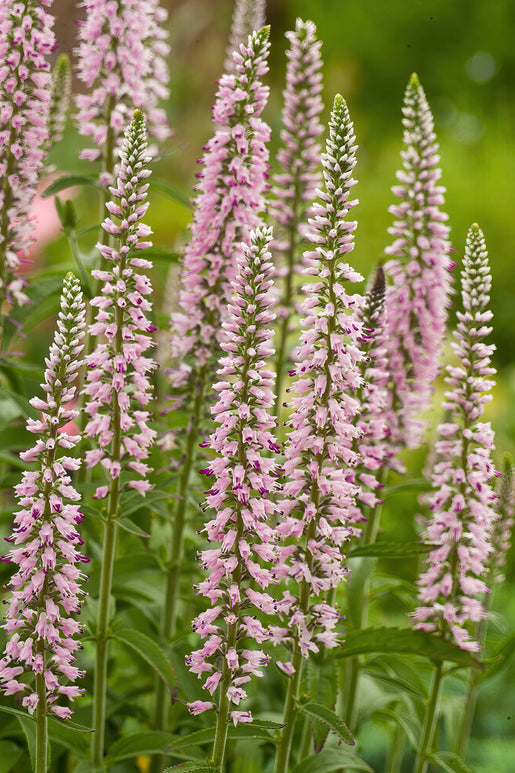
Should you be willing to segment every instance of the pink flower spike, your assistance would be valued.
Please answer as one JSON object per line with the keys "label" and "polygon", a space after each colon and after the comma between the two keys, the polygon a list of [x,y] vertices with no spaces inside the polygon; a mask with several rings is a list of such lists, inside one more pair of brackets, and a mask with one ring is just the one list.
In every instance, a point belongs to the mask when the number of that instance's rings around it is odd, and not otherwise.
{"label": "pink flower spike", "polygon": [[[260,228],[250,234],[251,243],[238,258],[238,272],[232,284],[233,293],[225,326],[226,337],[221,347],[223,353],[219,360],[217,391],[219,399],[212,409],[217,429],[210,435],[210,448],[216,455],[209,464],[215,480],[206,494],[205,509],[213,513],[203,529],[212,548],[201,553],[200,562],[209,574],[199,585],[199,592],[211,601],[212,607],[193,620],[193,629],[207,642],[187,658],[189,669],[200,677],[204,672],[217,673],[216,662],[223,656],[222,679],[209,677],[203,686],[212,693],[219,686],[222,695],[227,695],[231,704],[238,705],[247,697],[243,687],[252,675],[260,677],[268,659],[261,650],[251,650],[247,644],[252,638],[259,644],[270,636],[266,628],[251,619],[262,606],[255,600],[265,596],[251,587],[255,583],[263,590],[273,581],[272,568],[277,556],[274,531],[270,523],[276,511],[272,496],[277,487],[275,463],[267,451],[275,440],[272,434],[275,422],[269,411],[273,403],[273,373],[266,369],[266,358],[274,354],[271,347],[273,312],[273,266],[269,249],[272,233],[270,228]],[[251,715],[244,711],[242,717]]]}
{"label": "pink flower spike", "polygon": [[[38,441],[30,453],[30,459],[37,467],[36,471],[25,472],[15,490],[21,509],[15,514],[13,536],[9,541],[15,545],[8,555],[8,561],[18,567],[9,584],[12,590],[5,617],[7,633],[9,637],[4,656],[0,661],[0,687],[8,695],[17,692],[23,692],[22,704],[31,713],[35,712],[42,689],[45,695],[46,709],[63,718],[72,715],[69,708],[55,703],[62,697],[72,699],[80,693],[79,689],[64,683],[84,675],[71,665],[79,645],[77,637],[81,632],[81,627],[71,615],[79,612],[82,602],[81,580],[85,578],[76,565],[88,559],[77,550],[84,543],[77,531],[77,523],[82,519],[78,504],[79,496],[73,487],[67,471],[78,469],[80,460],[63,455],[59,448],[68,448],[66,432],[62,428],[78,414],[70,407],[74,401],[85,327],[85,307],[78,279],[69,272],[64,281],[57,327],[46,364],[43,388],[46,397],[33,400],[42,412],[42,421],[36,425],[27,421],[27,429],[38,434]],[[23,683],[14,678],[28,673],[33,677]]]}
{"label": "pink flower spike", "polygon": [[[468,231],[462,273],[462,288],[463,312],[457,312],[458,323],[452,348],[459,362],[458,366],[447,365],[445,381],[450,388],[445,394],[442,406],[448,416],[447,421],[441,426],[436,443],[431,477],[433,490],[426,499],[433,513],[424,537],[441,546],[429,553],[425,571],[418,580],[420,607],[413,613],[414,627],[438,632],[453,639],[464,650],[478,651],[479,645],[472,637],[479,621],[485,617],[484,596],[488,589],[485,578],[494,548],[492,544],[498,504],[491,480],[497,475],[491,457],[494,446],[494,435],[490,425],[480,420],[494,384],[491,357],[495,347],[483,341],[490,334],[492,314],[488,309],[491,278],[484,236],[475,223]],[[449,427],[458,427],[455,437],[450,437]]]}
{"label": "pink flower spike", "polygon": [[[143,463],[149,456],[156,433],[150,426],[150,414],[144,408],[151,403],[153,387],[149,379],[157,364],[145,354],[154,344],[148,332],[150,325],[147,315],[152,307],[148,296],[152,289],[148,278],[135,272],[131,266],[134,251],[140,246],[139,237],[143,229],[141,220],[146,210],[148,163],[146,131],[143,114],[137,110],[125,134],[117,182],[110,190],[117,207],[117,215],[106,219],[103,226],[107,233],[114,235],[110,245],[97,245],[110,270],[95,273],[104,282],[101,294],[91,300],[91,305],[98,309],[95,322],[90,326],[90,333],[102,337],[95,349],[86,359],[88,366],[87,379],[83,389],[86,399],[85,409],[90,418],[85,430],[87,436],[97,441],[99,447],[88,452],[88,466],[103,465],[113,480],[119,477],[123,466],[143,477],[124,483],[143,495],[152,488],[146,479],[149,468]],[[99,486],[94,497],[100,498],[107,493],[105,486]]]}
{"label": "pink flower spike", "polygon": [[447,312],[451,290],[449,229],[446,224],[447,215],[442,212],[445,188],[438,184],[441,174],[433,119],[423,88],[414,73],[407,86],[402,110],[404,130],[403,170],[397,173],[400,184],[392,189],[400,202],[389,209],[396,219],[389,231],[395,241],[385,252],[392,257],[385,265],[385,273],[394,282],[387,290],[386,305],[388,364],[392,386],[390,390],[391,406],[399,419],[392,428],[392,440],[413,448],[421,443],[424,425],[419,415],[428,408],[435,378],[439,371],[439,359],[446,330]]}
{"label": "pink flower spike", "polygon": [[226,58],[224,66],[227,73],[231,73],[235,71],[235,65],[234,52],[239,53],[241,44],[246,44],[249,35],[256,31],[261,29],[265,24],[265,12],[266,0],[236,0],[234,9],[229,42],[226,53]]}

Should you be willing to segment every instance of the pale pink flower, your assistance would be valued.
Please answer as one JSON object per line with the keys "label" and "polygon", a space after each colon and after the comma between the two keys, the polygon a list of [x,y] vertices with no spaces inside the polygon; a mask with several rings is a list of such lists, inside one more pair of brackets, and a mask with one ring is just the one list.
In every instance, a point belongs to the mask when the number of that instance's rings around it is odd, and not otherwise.
{"label": "pale pink flower", "polygon": [[47,148],[50,77],[49,55],[55,47],[55,39],[52,29],[55,20],[45,9],[51,6],[52,0],[30,0],[24,3],[1,0],[0,5],[0,274],[0,308],[6,300],[10,306],[23,305],[28,302],[24,280],[19,277],[19,267],[33,240],[34,217],[32,213],[32,204],[41,171],[45,162]]}
{"label": "pale pink flower", "polygon": [[496,517],[496,497],[491,482],[496,473],[491,457],[494,446],[494,435],[490,424],[480,421],[486,402],[490,401],[495,371],[491,366],[491,356],[495,347],[483,341],[491,332],[492,314],[487,308],[490,299],[491,277],[483,234],[476,224],[468,232],[462,272],[462,293],[464,312],[457,312],[458,322],[452,347],[459,362],[458,366],[447,365],[445,381],[452,388],[446,392],[442,408],[449,414],[446,422],[440,425],[432,474],[433,491],[428,498],[433,513],[424,537],[440,546],[429,554],[426,571],[421,575],[418,584],[420,605],[414,613],[415,627],[428,631],[439,631],[443,636],[453,638],[462,649],[477,651],[480,645],[472,639],[469,624],[474,624],[486,616],[481,600],[487,588],[484,578],[492,547],[492,531]]}
{"label": "pale pink flower", "polygon": [[[103,223],[104,231],[113,237],[109,244],[98,244],[97,248],[107,263],[106,269],[92,271],[93,275],[102,285],[101,294],[91,300],[91,305],[97,309],[96,317],[90,327],[90,334],[99,338],[96,348],[86,359],[88,367],[87,380],[83,390],[86,397],[85,409],[90,418],[85,430],[87,436],[96,439],[97,446],[86,452],[85,460],[88,467],[101,463],[111,479],[118,478],[123,471],[130,473],[127,485],[144,495],[150,486],[146,478],[150,469],[146,464],[156,433],[150,426],[150,413],[147,409],[152,400],[150,377],[157,364],[145,352],[154,346],[151,335],[155,329],[147,316],[152,309],[151,300],[152,288],[149,279],[138,270],[151,268],[152,264],[142,256],[145,248],[151,244],[147,239],[152,230],[141,222],[148,207],[147,196],[149,175],[146,132],[143,114],[137,109],[125,135],[116,187],[109,187],[112,198],[106,206],[110,215]],[[97,488],[97,498],[107,494],[107,486]],[[134,478],[134,472],[143,479]]]}
{"label": "pale pink flower", "polygon": [[75,395],[85,325],[85,309],[79,282],[72,274],[68,274],[64,282],[56,333],[47,359],[43,388],[46,398],[35,397],[29,402],[42,415],[40,420],[27,420],[27,429],[38,436],[35,446],[19,455],[23,461],[36,463],[36,471],[25,472],[15,491],[21,509],[15,514],[13,535],[6,540],[15,545],[3,559],[19,567],[8,583],[12,589],[7,609],[5,628],[9,637],[0,666],[0,685],[6,694],[21,693],[23,705],[33,714],[37,707],[38,695],[32,680],[22,681],[18,678],[25,674],[44,675],[47,709],[62,718],[70,717],[71,709],[56,702],[63,696],[68,699],[76,697],[84,691],[65,682],[73,682],[84,674],[74,665],[74,654],[80,647],[77,637],[83,629],[72,616],[80,611],[82,591],[80,585],[84,577],[76,564],[90,560],[79,553],[78,548],[83,542],[76,528],[82,520],[79,495],[72,485],[70,473],[80,468],[81,460],[66,454],[80,441],[80,435],[71,436],[61,430],[78,413],[70,407]]}
{"label": "pale pink flower", "polygon": [[400,202],[389,209],[396,219],[388,232],[396,238],[386,252],[391,258],[385,265],[385,272],[394,283],[387,289],[386,304],[387,343],[390,376],[392,413],[397,416],[397,426],[392,426],[393,439],[410,447],[419,446],[424,427],[421,414],[429,405],[435,379],[439,371],[439,359],[446,330],[447,312],[451,289],[449,228],[445,223],[448,216],[442,212],[445,188],[438,184],[441,174],[433,118],[423,89],[417,76],[413,73],[407,87],[403,104],[404,149],[401,154],[403,169],[396,174],[400,183],[391,189]]}
{"label": "pale pink flower", "polygon": [[236,0],[235,3],[232,22],[229,42],[226,53],[226,59],[224,65],[226,73],[233,73],[235,69],[235,61],[233,58],[234,51],[239,51],[241,44],[246,44],[249,36],[255,31],[260,30],[265,24],[265,18],[266,0]]}
{"label": "pale pink flower", "polygon": [[123,132],[135,107],[141,109],[148,118],[150,133],[160,142],[170,135],[166,114],[157,104],[168,97],[168,72],[166,63],[169,47],[166,42],[167,34],[162,26],[168,12],[159,6],[158,0],[82,0],[85,17],[79,24],[79,45],[77,51],[77,75],[87,88],[86,93],[77,95],[77,124],[81,134],[92,138],[95,148],[82,151],[82,157],[92,160],[102,157],[106,172],[113,172],[113,152],[121,145]]}
{"label": "pale pink flower", "polygon": [[356,161],[355,137],[346,104],[341,96],[337,94],[331,115],[326,150],[322,157],[325,186],[313,208],[314,215],[307,237],[317,248],[305,254],[306,272],[316,279],[305,287],[306,298],[303,304],[302,335],[295,357],[291,426],[285,449],[285,481],[280,504],[282,516],[275,530],[285,541],[276,573],[279,578],[288,576],[299,585],[299,598],[290,597],[283,610],[292,635],[303,657],[322,646],[331,647],[337,645],[339,635],[335,630],[339,615],[326,601],[327,594],[348,576],[343,548],[351,533],[350,521],[355,511],[358,489],[351,469],[360,461],[352,442],[360,435],[354,420],[360,408],[357,392],[362,383],[360,368],[363,355],[359,347],[362,326],[357,313],[363,298],[350,292],[352,284],[363,279],[345,260],[354,245],[353,234],[357,224],[345,218],[358,201],[348,198],[355,183],[352,174]]}
{"label": "pale pink flower", "polygon": [[[252,624],[256,609],[262,609],[259,599],[267,595],[261,592],[273,581],[272,567],[277,554],[274,544],[274,532],[269,522],[277,510],[271,496],[276,488],[276,464],[269,454],[278,450],[272,430],[276,424],[269,410],[273,404],[273,373],[266,369],[266,361],[274,353],[271,347],[273,312],[269,309],[273,305],[272,282],[273,267],[268,246],[272,237],[271,229],[263,228],[250,233],[251,244],[238,257],[238,272],[232,284],[233,294],[224,328],[226,336],[217,372],[220,380],[213,386],[219,398],[212,410],[217,428],[210,437],[209,446],[217,454],[201,472],[214,478],[203,506],[214,515],[203,527],[211,548],[202,551],[200,561],[209,576],[198,585],[199,592],[211,601],[212,607],[193,620],[193,630],[207,641],[186,659],[190,670],[199,676],[208,675],[203,685],[211,694],[218,687],[229,696],[230,703],[237,705],[246,698],[245,686],[251,675],[260,676],[269,659],[263,651],[242,646],[243,634],[259,643],[268,637],[266,629]],[[233,721],[251,721],[250,712],[234,712]],[[251,583],[262,590],[253,590]]]}

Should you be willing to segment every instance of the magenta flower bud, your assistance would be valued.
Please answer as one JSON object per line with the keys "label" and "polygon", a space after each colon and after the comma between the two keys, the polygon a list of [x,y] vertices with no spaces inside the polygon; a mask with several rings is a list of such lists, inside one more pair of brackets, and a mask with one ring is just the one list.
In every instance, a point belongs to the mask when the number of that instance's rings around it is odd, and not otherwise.
{"label": "magenta flower bud", "polygon": [[425,94],[417,76],[413,74],[407,86],[403,105],[404,149],[401,154],[404,168],[397,173],[400,184],[391,189],[400,201],[389,209],[396,219],[388,232],[396,238],[386,252],[392,258],[385,264],[385,271],[394,283],[388,288],[386,300],[387,341],[392,401],[392,440],[412,448],[420,444],[424,427],[419,415],[428,408],[435,378],[439,371],[439,359],[446,330],[447,312],[451,290],[449,229],[446,224],[447,215],[442,212],[445,188],[438,184],[441,173],[433,119]]}
{"label": "magenta flower bud", "polygon": [[497,497],[491,483],[496,473],[491,457],[494,447],[494,435],[490,425],[480,420],[486,403],[491,399],[490,391],[494,385],[491,357],[495,347],[484,342],[491,331],[492,312],[488,310],[491,277],[484,237],[476,223],[468,232],[462,272],[462,286],[463,312],[457,312],[458,323],[452,347],[459,364],[447,366],[445,381],[449,387],[442,405],[448,416],[446,422],[440,425],[436,443],[432,474],[433,492],[427,497],[433,514],[425,534],[428,541],[439,545],[428,557],[426,570],[418,581],[420,605],[413,614],[416,627],[452,638],[463,649],[477,651],[480,645],[472,637],[470,628],[486,615],[481,599],[488,588],[484,579],[492,550],[493,527],[496,520]]}
{"label": "magenta flower bud", "polygon": [[71,715],[71,708],[57,703],[62,697],[72,699],[82,693],[82,689],[65,684],[84,675],[73,664],[74,654],[80,645],[77,638],[83,628],[71,616],[80,612],[83,576],[76,564],[88,560],[77,548],[83,543],[75,527],[81,519],[79,495],[72,485],[69,473],[80,466],[80,461],[65,454],[80,441],[80,435],[69,435],[64,427],[79,414],[70,407],[75,396],[85,325],[85,308],[78,280],[70,272],[65,279],[55,335],[47,358],[43,388],[46,399],[35,398],[30,402],[41,414],[41,427],[27,422],[27,429],[38,434],[35,446],[19,456],[36,464],[36,471],[25,472],[15,491],[20,507],[15,515],[13,535],[8,541],[14,544],[6,559],[18,567],[9,584],[12,589],[3,626],[9,638],[0,665],[0,686],[6,694],[21,693],[23,704],[32,715],[40,701],[32,680],[19,681],[22,674],[44,675],[47,710],[64,719]]}

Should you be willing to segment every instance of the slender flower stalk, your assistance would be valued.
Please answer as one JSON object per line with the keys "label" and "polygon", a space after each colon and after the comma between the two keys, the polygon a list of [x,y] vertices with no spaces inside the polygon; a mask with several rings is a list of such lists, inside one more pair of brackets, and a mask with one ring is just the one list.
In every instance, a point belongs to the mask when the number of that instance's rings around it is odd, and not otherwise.
{"label": "slender flower stalk", "polygon": [[55,335],[48,355],[42,388],[46,398],[35,397],[29,402],[41,415],[40,419],[27,419],[27,429],[38,436],[35,446],[19,455],[23,461],[34,465],[33,469],[25,472],[15,491],[20,508],[15,515],[13,534],[6,539],[15,546],[2,559],[18,567],[9,582],[12,592],[7,604],[4,627],[9,638],[0,666],[0,687],[6,695],[18,694],[30,714],[36,714],[36,772],[45,773],[47,766],[47,717],[50,713],[66,720],[73,712],[64,701],[72,700],[84,691],[73,683],[85,674],[74,665],[76,651],[81,648],[78,637],[83,629],[75,618],[82,605],[81,581],[85,579],[77,565],[90,560],[77,549],[83,544],[76,527],[82,520],[78,494],[71,482],[70,472],[79,469],[81,460],[66,454],[80,442],[80,435],[69,435],[63,427],[78,415],[70,406],[74,400],[85,326],[85,309],[79,282],[72,274],[68,274],[64,282]]}
{"label": "slender flower stalk", "polygon": [[[432,475],[433,491],[428,498],[433,513],[425,537],[440,546],[429,554],[426,570],[418,580],[420,605],[413,614],[416,628],[439,633],[443,638],[452,640],[465,650],[477,652],[480,647],[477,637],[477,626],[487,615],[482,599],[489,590],[484,579],[491,554],[496,498],[491,482],[496,473],[490,456],[494,447],[494,435],[489,423],[480,421],[485,405],[491,400],[494,370],[490,363],[495,346],[483,342],[493,329],[489,326],[493,314],[488,309],[491,278],[484,236],[476,223],[468,231],[462,273],[462,295],[464,312],[457,312],[458,325],[454,335],[453,350],[460,363],[458,367],[448,365],[445,381],[451,388],[445,395],[443,407],[448,413],[448,420],[439,426],[435,460]],[[434,720],[428,717],[415,768],[416,773],[422,773],[427,769],[426,754],[431,745]],[[437,717],[438,703],[436,699],[430,702]],[[435,679],[435,690],[439,690],[439,680]]]}
{"label": "slender flower stalk", "polygon": [[302,325],[304,332],[295,356],[293,412],[285,452],[285,483],[277,532],[284,541],[276,574],[297,584],[297,595],[287,592],[284,599],[292,645],[292,660],[286,666],[290,677],[284,712],[285,726],[276,761],[275,773],[287,773],[298,702],[302,661],[322,646],[329,648],[338,645],[341,635],[335,630],[340,616],[330,601],[333,589],[348,576],[342,549],[351,534],[350,520],[355,509],[359,490],[348,471],[360,460],[352,445],[352,439],[359,434],[353,419],[360,406],[354,394],[361,384],[359,364],[363,356],[358,345],[362,327],[356,312],[363,297],[347,293],[346,284],[363,280],[345,261],[348,252],[353,249],[353,234],[357,223],[344,219],[357,202],[348,198],[355,183],[352,174],[356,161],[354,132],[345,101],[337,94],[331,116],[326,151],[322,157],[325,187],[313,209],[314,215],[307,238],[316,245],[316,250],[305,253],[306,271],[318,279],[306,287]]}
{"label": "slender flower stalk", "polygon": [[150,334],[156,329],[146,317],[152,306],[148,298],[152,291],[150,281],[138,270],[151,268],[151,262],[139,256],[143,250],[152,244],[147,239],[151,232],[141,221],[148,207],[147,196],[149,175],[146,132],[143,114],[137,109],[125,135],[116,187],[109,187],[112,199],[106,206],[111,216],[104,219],[103,230],[113,239],[112,246],[97,244],[98,249],[106,261],[109,270],[94,270],[92,276],[103,284],[102,292],[90,302],[98,311],[89,332],[100,340],[93,352],[86,357],[88,368],[87,381],[83,388],[86,399],[85,410],[90,418],[85,430],[87,436],[96,440],[96,447],[86,452],[85,459],[88,467],[101,463],[107,472],[110,482],[97,488],[95,498],[109,496],[105,525],[96,639],[97,644],[94,695],[94,713],[93,766],[97,771],[103,768],[103,756],[108,644],[109,603],[121,493],[129,487],[144,495],[152,487],[146,477],[151,470],[146,463],[156,434],[150,426],[150,414],[147,408],[152,399],[152,386],[149,379],[156,362],[145,353],[154,345]]}
{"label": "slender flower stalk", "polygon": [[0,350],[5,348],[4,340],[6,316],[9,308],[25,305],[28,301],[24,280],[18,276],[18,270],[33,240],[32,233],[34,227],[33,202],[46,155],[48,113],[50,81],[50,66],[47,59],[56,44],[53,29],[54,19],[45,9],[51,6],[52,0],[27,0],[20,2],[0,1],[0,271]]}
{"label": "slender flower stalk", "polygon": [[313,22],[297,19],[295,31],[286,32],[290,47],[286,54],[288,59],[282,118],[283,128],[281,132],[282,146],[277,155],[277,161],[283,171],[274,177],[273,198],[270,211],[281,227],[282,238],[276,241],[274,249],[282,254],[284,263],[278,270],[283,281],[279,315],[280,319],[276,374],[276,416],[279,417],[282,394],[283,373],[289,354],[287,347],[295,292],[294,277],[301,271],[299,251],[304,244],[311,204],[322,178],[319,170],[321,148],[318,138],[324,130],[319,118],[323,109],[320,43],[316,35],[316,28]]}
{"label": "slender flower stalk", "polygon": [[409,447],[420,445],[424,424],[419,415],[428,407],[435,379],[439,370],[439,359],[445,333],[450,291],[450,271],[453,266],[448,256],[450,250],[449,229],[445,224],[448,216],[439,209],[443,205],[445,188],[437,184],[441,173],[433,119],[425,94],[417,76],[413,73],[407,87],[403,104],[404,148],[401,154],[403,169],[396,173],[400,184],[391,189],[400,201],[389,209],[396,219],[389,231],[396,239],[386,252],[392,258],[385,264],[385,272],[393,281],[386,298],[389,366],[392,383],[392,421],[397,417],[397,426],[392,425],[393,439]]}
{"label": "slender flower stalk", "polygon": [[[223,75],[219,82],[213,118],[218,130],[205,148],[194,207],[191,239],[184,254],[179,297],[179,312],[172,315],[172,355],[178,366],[169,373],[177,401],[189,417],[189,424],[179,441],[183,453],[180,469],[176,504],[172,517],[172,529],[168,558],[164,613],[162,618],[161,639],[165,644],[175,632],[183,537],[191,478],[199,455],[198,444],[210,423],[208,412],[210,397],[207,386],[212,382],[216,365],[216,351],[223,336],[221,320],[230,297],[238,259],[243,254],[243,244],[249,244],[250,232],[261,225],[260,217],[265,208],[265,195],[268,185],[268,152],[266,146],[270,133],[269,127],[260,118],[268,97],[268,88],[260,82],[267,70],[269,28],[265,27],[249,37],[247,45],[234,52],[235,73]],[[162,686],[157,686],[155,726],[166,727],[168,710]]]}
{"label": "slender flower stalk", "polygon": [[71,95],[71,76],[70,61],[67,54],[61,54],[58,58],[54,66],[52,73],[48,121],[48,150],[62,140],[67,118]]}
{"label": "slender flower stalk", "polygon": [[158,0],[81,0],[85,15],[79,26],[79,45],[77,49],[77,75],[87,88],[87,93],[76,96],[78,129],[81,134],[92,138],[95,147],[83,150],[80,156],[91,160],[102,159],[101,181],[105,186],[112,182],[118,151],[123,139],[123,132],[135,107],[141,109],[148,119],[150,133],[159,141],[164,141],[170,133],[165,113],[157,104],[168,97],[168,73],[166,63],[169,47],[166,42],[167,34],[162,26],[168,13],[158,5]]}
{"label": "slender flower stalk", "polygon": [[[197,616],[192,627],[205,641],[204,645],[189,656],[187,662],[191,671],[201,677],[208,675],[203,687],[212,695],[218,690],[218,713],[213,758],[217,772],[223,770],[229,716],[234,724],[252,721],[251,711],[235,708],[247,697],[245,687],[252,675],[262,676],[262,668],[270,660],[262,650],[252,648],[251,639],[260,644],[270,638],[270,634],[255,615],[259,611],[273,614],[275,607],[272,597],[264,591],[274,579],[272,569],[277,553],[274,543],[274,532],[269,523],[277,508],[270,496],[276,487],[275,463],[268,453],[279,451],[272,430],[276,423],[272,415],[274,374],[266,368],[266,361],[274,353],[271,347],[273,312],[273,266],[268,246],[273,236],[270,228],[261,228],[251,233],[250,245],[238,259],[238,272],[233,284],[233,296],[224,325],[226,335],[217,372],[220,379],[214,387],[219,399],[213,408],[213,417],[218,427],[210,437],[209,446],[217,455],[202,472],[213,477],[212,487],[206,493],[205,507],[214,514],[204,528],[211,547],[201,552],[201,564],[210,574],[197,588],[211,603],[211,607]],[[216,707],[211,701],[196,701],[189,704],[190,711],[196,714]]]}
{"label": "slender flower stalk", "polygon": [[246,44],[249,36],[255,31],[262,29],[265,25],[266,0],[236,0],[234,9],[229,42],[226,53],[226,57],[224,67],[226,73],[235,73],[235,63],[233,57],[233,51],[239,51],[241,44]]}

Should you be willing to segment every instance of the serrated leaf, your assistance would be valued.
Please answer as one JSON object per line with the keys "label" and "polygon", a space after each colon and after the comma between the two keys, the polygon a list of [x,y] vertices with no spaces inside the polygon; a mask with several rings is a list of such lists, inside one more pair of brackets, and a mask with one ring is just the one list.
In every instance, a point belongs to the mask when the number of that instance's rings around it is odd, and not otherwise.
{"label": "serrated leaf", "polygon": [[[260,740],[268,742],[274,742],[275,738],[270,734],[269,729],[277,729],[285,726],[277,723],[270,722],[271,728],[268,727],[268,722],[262,720],[260,724],[267,726],[260,726],[257,721],[247,724],[239,724],[235,727],[231,725],[228,727],[227,734],[228,739],[233,740]],[[214,740],[216,732],[216,728],[212,727],[199,730],[182,737],[176,738],[166,749],[166,753],[174,752],[194,746],[199,746],[207,743],[212,744]]]}
{"label": "serrated leaf", "polygon": [[408,693],[417,700],[426,701],[426,696],[421,691],[405,680],[379,672],[368,667],[365,671],[374,681],[384,685],[395,689],[397,693],[400,691]]}
{"label": "serrated leaf", "polygon": [[174,689],[176,682],[176,678],[173,670],[166,656],[158,644],[152,639],[139,631],[131,629],[123,629],[113,633],[112,638],[116,639],[136,651],[158,674],[170,689]]}
{"label": "serrated leaf", "polygon": [[341,718],[333,711],[325,706],[312,702],[299,706],[299,711],[314,719],[323,722],[332,732],[336,734],[339,740],[349,745],[355,745],[355,740],[350,731]]}
{"label": "serrated leaf", "polygon": [[496,654],[484,664],[487,669],[486,673],[481,676],[483,680],[489,679],[499,672],[507,663],[515,651],[515,633],[512,633],[503,641]]}
{"label": "serrated leaf", "polygon": [[18,717],[19,718],[28,719],[34,724],[36,720],[35,717],[29,714],[25,711],[23,711],[6,706],[0,705],[0,712],[7,713]]}
{"label": "serrated leaf", "polygon": [[429,755],[429,759],[441,768],[449,773],[472,773],[471,769],[467,766],[463,760],[455,754],[451,752],[440,752]]}
{"label": "serrated leaf", "polygon": [[374,773],[373,769],[367,763],[345,747],[335,749],[325,749],[319,754],[312,755],[304,759],[293,769],[292,773],[332,773],[336,771],[340,772],[342,768],[363,771],[367,773]]}
{"label": "serrated leaf", "polygon": [[[252,726],[260,728],[268,729],[273,730],[277,730],[281,729],[285,727],[285,723],[281,723],[269,720],[265,720],[253,719]],[[238,725],[238,727],[244,727],[244,725]]]}
{"label": "serrated leaf", "polygon": [[17,744],[12,741],[4,740],[0,740],[0,773],[9,773],[18,760],[22,753],[22,749]]}
{"label": "serrated leaf", "polygon": [[122,495],[120,511],[122,513],[124,518],[143,508],[153,509],[157,509],[157,505],[164,500],[168,499],[170,495],[166,492],[162,491],[152,491],[143,497],[135,492]]}
{"label": "serrated leaf", "polygon": [[[320,664],[309,659],[307,669],[307,685],[310,702],[324,706],[334,711],[337,698],[338,681],[335,677],[334,670],[334,665],[331,663]],[[312,717],[310,721],[314,744],[314,750],[317,754],[322,750],[329,734],[330,730],[329,726],[325,723],[317,720]]]}
{"label": "serrated leaf", "polygon": [[439,662],[447,660],[468,667],[483,668],[482,664],[470,654],[453,643],[434,635],[419,630],[379,627],[347,632],[342,648],[333,656],[338,657],[352,657],[359,654],[384,652],[403,653],[408,653],[426,657],[435,662]]}
{"label": "serrated leaf", "polygon": [[145,732],[135,733],[120,739],[110,746],[105,759],[106,763],[111,763],[117,761],[134,757],[143,754],[162,754],[175,737],[173,734],[161,731],[149,731]]}
{"label": "serrated leaf", "polygon": [[53,718],[49,718],[48,723],[48,733],[51,740],[60,744],[66,748],[72,751],[79,756],[88,759],[90,751],[90,743],[89,734],[94,731],[89,728],[84,728],[79,725],[61,723]]}
{"label": "serrated leaf", "polygon": [[398,558],[429,552],[439,546],[430,543],[412,542],[378,542],[368,545],[358,545],[347,554],[348,558],[359,557]]}
{"label": "serrated leaf", "polygon": [[[18,716],[18,720],[25,736],[31,762],[32,770],[35,771],[36,757],[36,727],[32,717],[29,719],[27,715],[23,716]],[[50,751],[50,744],[49,749]]]}
{"label": "serrated leaf", "polygon": [[187,208],[191,208],[191,203],[189,198],[180,190],[166,180],[165,180],[159,178],[151,180],[151,189],[156,190],[164,194],[170,198],[182,204]]}
{"label": "serrated leaf", "polygon": [[192,762],[186,762],[166,768],[162,773],[169,773],[172,771],[182,771],[182,773],[204,773],[207,771],[211,773],[216,773],[216,768],[212,763]]}
{"label": "serrated leaf", "polygon": [[65,175],[52,182],[43,192],[41,195],[42,198],[47,198],[57,194],[62,191],[71,187],[87,185],[99,188],[99,186],[97,178],[91,176],[81,175]]}
{"label": "serrated leaf", "polygon": [[136,524],[132,520],[124,516],[117,519],[118,526],[126,531],[142,538],[150,538],[150,534],[149,534],[144,531]]}

